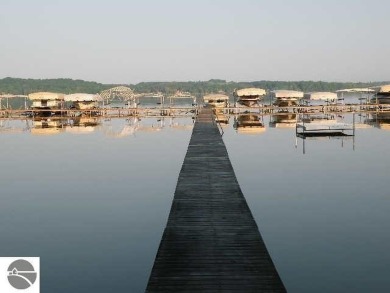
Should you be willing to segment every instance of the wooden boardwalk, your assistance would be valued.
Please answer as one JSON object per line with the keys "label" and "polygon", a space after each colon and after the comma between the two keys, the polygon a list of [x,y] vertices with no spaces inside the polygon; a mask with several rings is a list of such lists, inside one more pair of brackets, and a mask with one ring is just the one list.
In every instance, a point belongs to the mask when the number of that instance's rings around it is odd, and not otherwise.
{"label": "wooden boardwalk", "polygon": [[187,152],[179,177],[169,218],[164,232],[147,287],[145,292],[286,292],[283,284],[268,253],[255,222],[238,183],[225,146],[213,117],[212,110],[206,108],[201,110],[197,118]]}

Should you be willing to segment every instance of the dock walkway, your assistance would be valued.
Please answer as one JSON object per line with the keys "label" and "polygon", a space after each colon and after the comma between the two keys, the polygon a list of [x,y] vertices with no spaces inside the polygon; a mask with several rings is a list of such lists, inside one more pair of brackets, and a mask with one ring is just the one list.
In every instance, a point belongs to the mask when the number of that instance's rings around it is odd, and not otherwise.
{"label": "dock walkway", "polygon": [[225,146],[217,126],[211,109],[203,108],[197,118],[187,152],[179,177],[167,225],[164,232],[147,287],[145,292],[286,292],[282,282],[271,259],[238,183]]}

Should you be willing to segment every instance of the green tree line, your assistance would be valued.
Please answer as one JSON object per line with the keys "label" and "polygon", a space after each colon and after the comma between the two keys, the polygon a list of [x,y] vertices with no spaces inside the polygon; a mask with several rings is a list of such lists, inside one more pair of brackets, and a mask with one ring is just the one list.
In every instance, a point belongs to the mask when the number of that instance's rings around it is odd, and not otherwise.
{"label": "green tree line", "polygon": [[[318,91],[335,91],[340,89],[360,87],[369,87],[389,83],[389,82],[335,82],[313,81],[268,81],[264,80],[260,81],[242,82],[227,81],[219,79],[212,79],[207,81],[169,82],[143,82],[136,84],[122,84],[128,86],[138,93],[145,92],[160,92],[166,95],[174,94],[177,90],[189,92],[194,95],[199,97],[209,93],[224,92],[230,95],[236,89],[251,87],[256,87],[265,89],[269,91],[278,89],[297,90],[305,92]],[[19,94],[27,94],[40,91],[59,92],[67,94],[80,92],[87,93],[98,93],[103,90],[119,85],[117,84],[104,84],[95,82],[69,79],[24,79],[7,77],[0,80],[0,93]]]}

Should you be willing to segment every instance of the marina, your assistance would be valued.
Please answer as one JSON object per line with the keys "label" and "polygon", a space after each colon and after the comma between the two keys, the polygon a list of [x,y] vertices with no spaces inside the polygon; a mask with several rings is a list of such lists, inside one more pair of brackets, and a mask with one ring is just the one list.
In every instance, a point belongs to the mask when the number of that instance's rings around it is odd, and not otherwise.
{"label": "marina", "polygon": [[[34,240],[35,250],[48,264],[53,265],[61,260],[64,276],[57,276],[46,267],[44,274],[59,281],[45,284],[46,290],[60,292],[76,291],[84,273],[98,267],[110,267],[109,271],[94,272],[94,283],[86,284],[86,290],[93,288],[97,292],[128,289],[134,292],[143,292],[148,284],[167,220],[173,201],[178,178],[188,147],[196,115],[188,112],[187,116],[135,116],[111,118],[101,116],[41,117],[4,118],[0,120],[0,135],[2,140],[1,167],[2,221],[7,224],[13,218],[13,227],[19,231],[26,231],[24,222],[13,217],[22,215],[32,226],[32,234],[41,236]],[[386,256],[388,236],[381,232],[388,229],[388,209],[386,204],[388,185],[386,179],[388,160],[382,158],[390,138],[386,129],[389,120],[386,112],[313,114],[276,113],[272,114],[244,113],[230,114],[218,109],[214,118],[219,128],[218,136],[223,139],[237,180],[269,254],[287,291],[292,292],[306,292],[307,276],[319,287],[318,292],[341,292],[345,287],[354,288],[357,279],[365,279],[358,285],[364,290],[377,286],[388,286],[386,267],[389,260]],[[328,123],[339,122],[355,126],[355,136],[296,137],[295,125],[304,118],[317,120],[326,114]],[[7,236],[0,241],[6,252],[11,255],[28,248],[20,238],[4,226]],[[195,183],[202,172],[192,172],[186,178]],[[218,207],[205,197],[204,208],[208,210]],[[210,184],[220,187],[226,184],[216,176]],[[377,239],[369,243],[359,241],[363,235]],[[240,217],[230,216],[225,220],[237,222]],[[74,279],[74,283],[66,283],[65,275]],[[96,289],[95,277],[99,277],[100,290]],[[188,245],[195,245],[194,239],[186,238]],[[69,284],[60,289],[57,282]],[[234,122],[240,120],[242,125],[237,128]],[[323,168],[324,162],[329,162],[329,168]],[[74,256],[75,246],[80,253]]]}
{"label": "marina", "polygon": [[387,154],[390,146],[390,41],[388,37],[390,1],[255,1],[251,0],[237,1],[15,1],[5,0],[0,3],[1,60],[0,79],[0,293],[114,293],[234,292],[345,293],[390,292],[389,266],[390,262],[390,158]]}
{"label": "marina", "polygon": [[[124,280],[132,280],[131,290],[151,292],[205,291],[276,292],[305,292],[303,277],[295,274],[296,266],[301,260],[284,253],[286,242],[297,241],[303,250],[293,249],[293,254],[301,255],[313,249],[289,233],[295,231],[307,239],[312,231],[302,231],[299,227],[281,228],[280,233],[274,229],[290,216],[294,217],[298,215],[279,206],[278,198],[282,197],[290,208],[296,208],[296,202],[288,202],[292,193],[295,201],[303,195],[309,202],[310,196],[327,196],[334,201],[335,187],[348,188],[332,174],[322,173],[320,160],[333,161],[336,173],[345,168],[338,163],[348,160],[348,166],[352,165],[364,146],[371,141],[366,135],[388,129],[390,108],[387,103],[386,87],[375,89],[349,89],[336,93],[275,90],[266,99],[262,89],[250,88],[234,91],[233,96],[223,93],[206,94],[200,97],[181,91],[166,96],[160,93],[136,93],[128,87],[119,86],[96,94],[79,93],[66,95],[48,92],[40,92],[24,96],[1,95],[7,101],[0,109],[0,135],[4,138],[6,165],[27,155],[28,171],[35,178],[48,178],[33,187],[44,195],[45,199],[52,194],[61,194],[77,187],[69,199],[65,197],[61,201],[75,206],[79,190],[86,206],[88,201],[85,197],[98,198],[105,204],[92,203],[90,231],[98,234],[93,221],[101,222],[101,210],[112,203],[125,223],[109,219],[104,220],[104,237],[120,239],[131,221],[130,235],[123,241],[133,248],[125,252],[123,248],[109,254],[119,263],[111,276],[112,280],[123,279],[120,283],[103,282],[101,286],[123,290]],[[21,138],[27,134],[34,146],[13,158],[12,142]],[[322,277],[310,277],[326,289],[322,292],[338,291],[344,281],[333,274],[334,285],[324,284]],[[2,191],[10,195],[19,189],[2,173]],[[76,233],[78,225],[71,221],[71,225],[58,235],[59,241],[65,241],[66,233]],[[146,249],[128,237],[153,239]],[[305,263],[303,272],[310,275],[312,268],[320,264]],[[65,269],[70,275],[77,260],[69,260]],[[36,166],[44,166],[48,173],[35,174]],[[318,226],[334,234],[327,224],[328,218]],[[376,145],[364,156],[369,157],[378,152]],[[106,175],[113,179],[114,185],[104,185]],[[91,244],[85,240],[86,246],[79,245],[83,255]],[[97,248],[107,250],[106,242],[101,239]],[[8,99],[19,99],[19,106],[14,108]],[[142,265],[125,260],[141,258]],[[110,223],[119,226],[112,231],[106,227]],[[303,179],[306,187],[316,192],[308,194],[302,184]],[[133,200],[139,204],[141,215],[132,204]],[[314,217],[310,212],[304,219],[311,222]],[[313,261],[323,255],[311,252]],[[53,163],[60,161],[65,174]],[[173,165],[177,173],[165,173]],[[304,174],[307,168],[313,168],[314,174]],[[177,155],[179,137],[182,157]],[[322,235],[315,236],[324,241],[332,241]],[[328,249],[317,243],[318,249],[323,252]],[[112,196],[123,207],[109,201]],[[278,217],[269,214],[268,204]],[[371,166],[371,159],[365,159],[363,164]],[[385,189],[379,188],[377,196],[381,197]],[[29,178],[17,165],[23,178]],[[51,208],[58,211],[55,199]],[[375,245],[379,252],[385,249],[380,245]],[[86,263],[79,268],[92,269]],[[321,264],[316,271],[319,276],[322,271]],[[361,274],[348,265],[355,275]],[[76,212],[76,220],[84,217]],[[111,259],[99,264],[111,264]],[[132,271],[132,277],[122,273]],[[314,202],[315,210],[322,209]],[[387,138],[386,134],[381,134],[380,139]],[[43,216],[53,220],[49,213]],[[358,170],[353,170],[352,174],[360,174]],[[375,169],[372,173],[381,178]],[[308,166],[308,156],[313,164]],[[298,208],[299,214],[307,213]],[[64,248],[64,254],[72,252]],[[365,184],[359,187],[364,192]],[[357,184],[349,181],[348,186]],[[357,261],[350,261],[352,267]],[[187,154],[184,147],[188,143]],[[53,255],[45,254],[50,259]]]}

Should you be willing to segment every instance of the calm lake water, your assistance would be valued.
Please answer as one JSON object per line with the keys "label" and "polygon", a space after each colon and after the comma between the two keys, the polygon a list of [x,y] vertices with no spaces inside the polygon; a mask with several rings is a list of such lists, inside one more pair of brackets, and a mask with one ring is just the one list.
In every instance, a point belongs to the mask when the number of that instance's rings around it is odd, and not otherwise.
{"label": "calm lake water", "polygon": [[[1,150],[0,155],[0,256],[41,256],[41,292],[144,292],[168,215],[178,176],[191,134],[192,121],[191,117],[159,120],[155,118],[99,120],[76,120],[66,127],[61,127],[64,122],[0,121]],[[355,115],[356,130],[355,137],[308,139],[296,138],[292,121],[266,116],[260,118],[266,128],[248,132],[234,129],[234,118],[230,116],[229,123],[223,127],[223,137],[239,182],[271,255],[286,287],[289,292],[384,292],[390,290],[389,268],[390,256],[388,250],[390,239],[390,185],[389,174],[390,159],[387,155],[390,144],[390,131],[386,130],[388,121],[387,117],[360,116]],[[352,121],[352,115],[345,115],[338,120]],[[41,129],[42,125],[59,127]]]}

